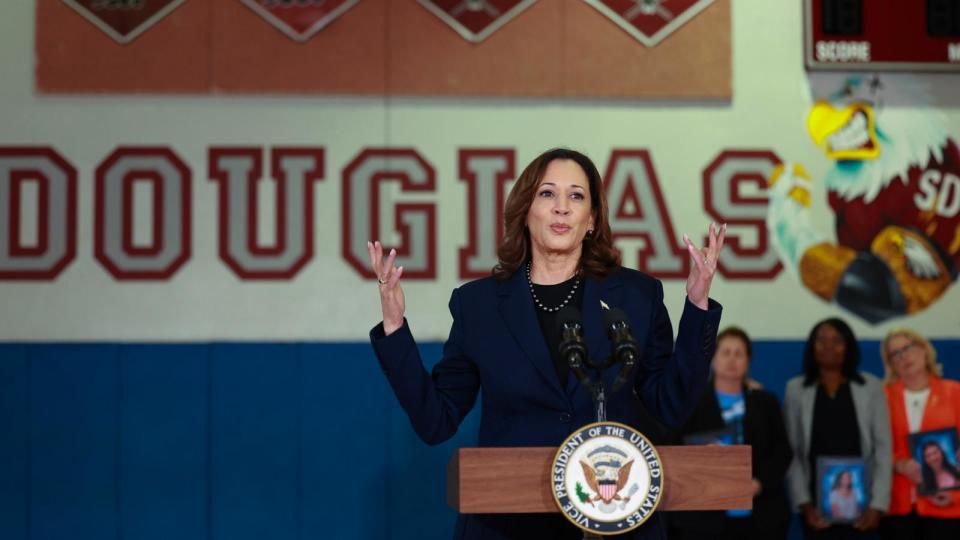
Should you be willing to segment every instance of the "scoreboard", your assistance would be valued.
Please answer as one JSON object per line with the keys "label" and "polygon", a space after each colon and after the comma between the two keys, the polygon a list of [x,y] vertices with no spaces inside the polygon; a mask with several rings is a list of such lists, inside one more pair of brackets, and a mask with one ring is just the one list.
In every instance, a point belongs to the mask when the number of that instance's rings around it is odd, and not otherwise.
{"label": "scoreboard", "polygon": [[804,44],[806,67],[811,70],[955,71],[960,72],[960,0],[804,0]]}

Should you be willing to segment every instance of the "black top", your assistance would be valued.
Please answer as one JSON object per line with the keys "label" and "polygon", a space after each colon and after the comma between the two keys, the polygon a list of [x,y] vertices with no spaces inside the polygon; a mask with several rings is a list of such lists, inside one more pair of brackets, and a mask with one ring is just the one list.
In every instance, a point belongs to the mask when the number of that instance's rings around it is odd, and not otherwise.
{"label": "black top", "polygon": [[[561,337],[557,322],[558,311],[548,312],[535,305],[538,316],[538,320],[557,373],[561,388],[566,389],[569,372],[569,364],[560,357],[559,350]],[[562,283],[553,285],[533,285],[534,291],[537,297],[544,306],[551,308],[559,306],[568,296],[577,278],[576,276]],[[568,304],[582,311],[584,291],[585,287],[582,281]]]}
{"label": "black top", "polygon": [[811,434],[810,453],[809,453],[811,477],[811,493],[816,493],[815,487],[817,458],[821,456],[861,457],[861,450],[857,417],[849,382],[844,382],[838,387],[836,395],[831,398],[823,386],[818,383],[814,406]]}
{"label": "black top", "polygon": [[[759,538],[774,540],[785,538],[790,515],[785,489],[785,476],[792,457],[779,401],[774,395],[766,391],[743,388],[745,411],[742,421],[744,443],[751,446],[753,477],[761,483],[761,492],[753,501],[753,528]],[[682,436],[722,429],[725,425],[712,381],[703,393],[696,408],[681,430],[674,434],[673,444],[682,443]],[[709,536],[723,530],[726,517],[725,511],[685,511],[668,513],[668,522],[679,538],[694,537],[700,534]]]}

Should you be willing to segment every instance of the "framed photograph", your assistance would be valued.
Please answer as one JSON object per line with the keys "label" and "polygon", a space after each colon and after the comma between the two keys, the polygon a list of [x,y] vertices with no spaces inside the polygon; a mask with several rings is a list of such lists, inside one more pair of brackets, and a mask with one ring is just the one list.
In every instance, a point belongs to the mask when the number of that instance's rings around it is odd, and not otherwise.
{"label": "framed photograph", "polygon": [[864,512],[866,505],[868,484],[866,476],[866,469],[864,460],[859,458],[820,456],[817,460],[816,482],[817,490],[817,507],[824,519],[831,523],[842,524],[851,524]]}
{"label": "framed photograph", "polygon": [[712,444],[721,445],[730,445],[735,444],[737,431],[734,425],[730,425],[725,428],[714,430],[693,433],[683,436],[683,442],[687,445],[708,445]]}
{"label": "framed photograph", "polygon": [[918,494],[929,495],[940,491],[960,489],[960,464],[958,464],[958,449],[956,428],[950,428],[913,433],[907,436],[912,457],[920,464],[922,481],[917,487]]}

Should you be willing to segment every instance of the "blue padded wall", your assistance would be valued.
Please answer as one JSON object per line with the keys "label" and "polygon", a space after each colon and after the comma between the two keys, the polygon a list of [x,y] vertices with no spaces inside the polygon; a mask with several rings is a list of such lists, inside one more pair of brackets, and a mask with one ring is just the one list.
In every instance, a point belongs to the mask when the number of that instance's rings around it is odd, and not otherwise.
{"label": "blue padded wall", "polygon": [[[475,445],[479,415],[471,413],[454,440],[432,448],[417,440],[367,343],[59,344],[0,344],[0,539],[9,540],[300,540],[310,538],[365,539],[448,538],[455,518],[445,502],[445,466],[455,447]],[[802,343],[794,341],[756,342],[752,374],[781,398],[786,380],[799,372]],[[960,339],[935,342],[948,376],[960,380]],[[863,341],[863,369],[881,375],[877,341]],[[419,346],[430,368],[439,358],[442,344],[430,343]]]}

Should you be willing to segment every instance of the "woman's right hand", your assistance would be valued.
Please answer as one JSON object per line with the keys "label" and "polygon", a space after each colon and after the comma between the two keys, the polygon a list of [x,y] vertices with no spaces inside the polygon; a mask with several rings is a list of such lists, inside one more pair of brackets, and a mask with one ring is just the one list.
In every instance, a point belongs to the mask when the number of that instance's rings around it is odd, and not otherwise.
{"label": "woman's right hand", "polygon": [[895,464],[895,471],[905,476],[912,482],[915,484],[920,484],[922,480],[920,463],[913,459],[900,459]]}
{"label": "woman's right hand", "polygon": [[386,260],[383,259],[383,248],[379,241],[371,242],[367,241],[367,245],[373,271],[378,278],[384,331],[385,335],[390,335],[403,325],[405,307],[404,294],[399,282],[403,272],[403,266],[395,268],[393,265],[397,254],[395,248],[391,250]]}
{"label": "woman's right hand", "polygon": [[811,529],[817,531],[828,528],[830,525],[820,514],[812,504],[807,503],[801,506],[802,514],[807,526]]}

